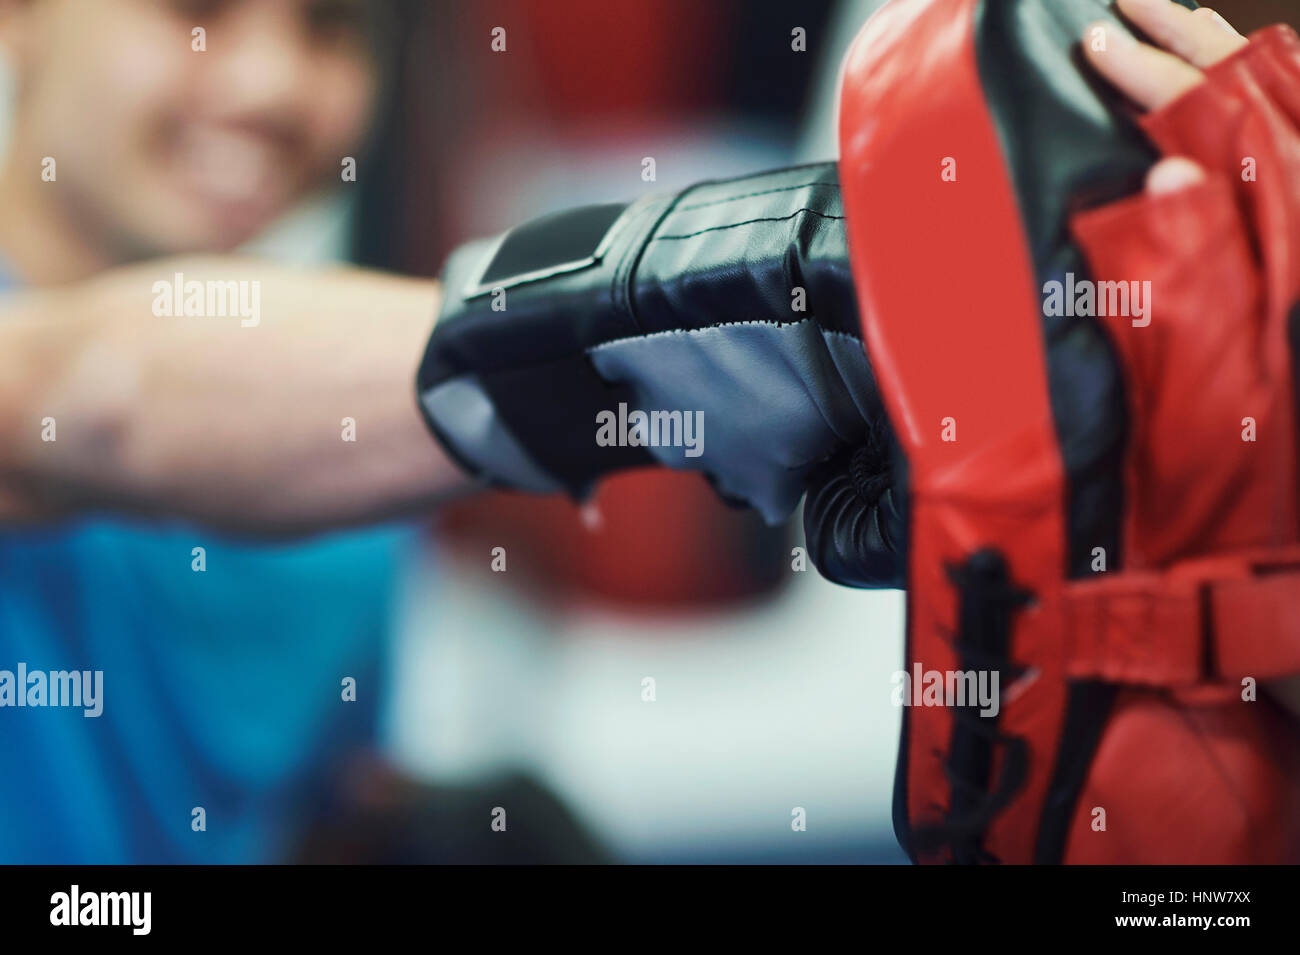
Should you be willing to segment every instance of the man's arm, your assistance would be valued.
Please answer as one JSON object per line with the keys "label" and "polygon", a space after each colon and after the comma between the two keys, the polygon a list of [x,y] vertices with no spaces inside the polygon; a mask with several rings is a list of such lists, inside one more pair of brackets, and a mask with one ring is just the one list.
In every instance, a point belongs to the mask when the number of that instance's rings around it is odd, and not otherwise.
{"label": "man's arm", "polygon": [[[439,304],[438,284],[351,269],[305,270],[222,256],[157,261],[110,272],[81,285],[31,292],[0,301],[0,518],[30,520],[77,509],[109,507],[145,514],[181,516],[239,530],[291,533],[371,520],[418,509],[469,485],[427,432],[412,392],[416,366]],[[178,272],[186,283],[210,283],[245,282],[242,312],[228,296],[225,316],[157,315],[169,304],[154,283],[172,284]]]}

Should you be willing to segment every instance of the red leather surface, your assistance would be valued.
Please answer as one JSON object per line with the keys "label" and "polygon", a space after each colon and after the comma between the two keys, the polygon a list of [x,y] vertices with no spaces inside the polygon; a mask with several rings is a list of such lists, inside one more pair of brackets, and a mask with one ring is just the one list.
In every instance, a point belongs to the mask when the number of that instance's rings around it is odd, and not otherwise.
{"label": "red leather surface", "polygon": [[1300,546],[1282,548],[1265,547],[1179,562],[1166,569],[1112,574],[1068,585],[1064,595],[1064,645],[1068,677],[1179,689],[1209,680],[1239,685],[1246,676],[1262,682],[1300,672]]}
{"label": "red leather surface", "polygon": [[[1300,750],[1294,724],[1266,699],[1245,705],[1230,687],[1227,699],[1216,701],[1136,690],[1123,691],[1109,721],[1079,801],[1064,860],[1072,864],[1284,864],[1300,858]],[[1103,820],[1105,829],[1093,827]]]}
{"label": "red leather surface", "polygon": [[[867,23],[848,56],[841,98],[841,177],[849,226],[849,244],[870,356],[910,468],[909,605],[909,663],[940,671],[959,668],[949,642],[956,628],[956,595],[944,570],[985,545],[1003,552],[1016,582],[1036,589],[1058,584],[1064,568],[1063,477],[1049,401],[1035,282],[1016,202],[993,123],[982,97],[972,39],[976,0],[895,0]],[[988,833],[985,848],[1008,863],[1032,860],[1036,824],[1059,732],[1064,696],[1059,623],[1041,611],[1018,615],[1012,638],[1012,657],[1039,665],[1000,712],[1000,729],[1029,741],[1030,780]],[[933,820],[951,798],[940,760],[948,745],[952,718],[943,706],[911,710],[908,800],[912,824]],[[948,156],[957,160],[956,182],[943,181],[941,163]],[[944,418],[955,419],[957,441],[941,441]],[[976,370],[997,367],[997,376]]]}

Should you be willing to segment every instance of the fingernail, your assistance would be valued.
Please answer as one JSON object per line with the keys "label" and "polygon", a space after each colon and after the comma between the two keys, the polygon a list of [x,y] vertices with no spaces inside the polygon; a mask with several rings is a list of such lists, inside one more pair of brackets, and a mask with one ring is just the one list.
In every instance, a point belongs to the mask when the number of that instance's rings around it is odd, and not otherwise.
{"label": "fingernail", "polygon": [[1225,31],[1235,36],[1240,36],[1237,30],[1220,14],[1216,11],[1210,10],[1210,18],[1215,24]]}
{"label": "fingernail", "polygon": [[1200,183],[1206,179],[1205,170],[1195,162],[1182,157],[1173,157],[1162,161],[1152,168],[1147,179],[1147,191],[1152,195],[1163,195],[1179,191]]}

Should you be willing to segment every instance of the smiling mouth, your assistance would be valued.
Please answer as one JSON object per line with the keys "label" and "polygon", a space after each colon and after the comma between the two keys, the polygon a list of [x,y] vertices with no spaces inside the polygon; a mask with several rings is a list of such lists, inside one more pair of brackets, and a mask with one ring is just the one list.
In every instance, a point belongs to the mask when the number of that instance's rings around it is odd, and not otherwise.
{"label": "smiling mouth", "polygon": [[186,188],[203,202],[216,208],[223,214],[243,219],[265,215],[277,209],[291,191],[296,177],[282,146],[262,134],[213,125],[193,123],[180,128],[176,144],[177,165]]}

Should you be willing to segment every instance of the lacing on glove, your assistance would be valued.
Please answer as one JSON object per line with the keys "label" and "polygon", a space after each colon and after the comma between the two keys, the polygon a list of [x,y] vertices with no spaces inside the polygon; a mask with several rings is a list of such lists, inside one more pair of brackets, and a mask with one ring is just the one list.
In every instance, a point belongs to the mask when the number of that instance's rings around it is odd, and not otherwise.
{"label": "lacing on glove", "polygon": [[[983,848],[984,834],[995,817],[1010,803],[1027,779],[1029,749],[1025,739],[1000,731],[997,714],[983,715],[978,702],[970,701],[965,705],[952,707],[953,723],[947,754],[935,750],[933,757],[942,760],[944,774],[951,791],[951,806],[930,806],[942,816],[938,822],[916,826],[911,836],[912,852],[929,855],[948,850],[955,864],[997,863],[1001,860]],[[994,551],[980,551],[965,564],[948,568],[948,577],[960,594],[959,624],[954,643],[963,671],[997,671],[999,694],[1024,673],[1010,658],[1011,618],[1032,601],[1032,594],[1011,581],[1005,561]],[[994,764],[999,766],[997,778],[993,779]]]}

